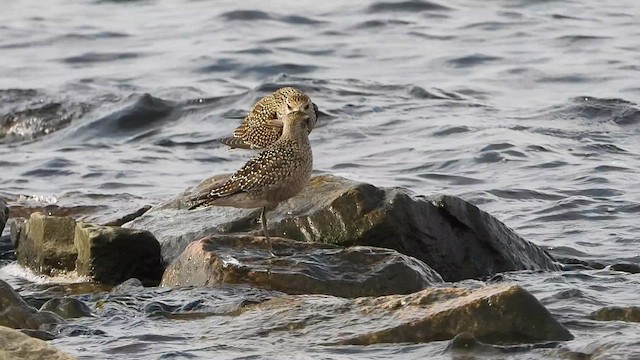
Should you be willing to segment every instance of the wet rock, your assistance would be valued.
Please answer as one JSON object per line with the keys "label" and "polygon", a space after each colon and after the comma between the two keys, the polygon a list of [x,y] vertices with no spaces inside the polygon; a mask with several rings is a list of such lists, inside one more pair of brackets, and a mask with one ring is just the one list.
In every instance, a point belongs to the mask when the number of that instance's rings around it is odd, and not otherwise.
{"label": "wet rock", "polygon": [[49,311],[54,313],[66,319],[72,318],[87,317],[92,316],[90,308],[83,302],[77,299],[73,298],[54,298],[44,303],[40,309],[42,311]]}
{"label": "wet rock", "polygon": [[394,326],[391,320],[381,329],[374,329],[370,332],[341,341],[342,344],[364,345],[380,343],[410,342],[414,343],[448,340],[463,332],[468,332],[481,341],[492,344],[528,343],[553,340],[562,341],[574,339],[569,331],[554,319],[546,308],[532,295],[518,285],[497,285],[474,290],[451,288],[433,288],[409,295],[356,299],[360,311],[366,313],[375,312],[384,313],[393,312],[392,317],[398,321]]}
{"label": "wet rock", "polygon": [[65,217],[46,216],[41,213],[33,213],[25,223],[23,227],[14,231],[17,237],[13,240],[16,245],[16,255],[20,264],[46,275],[51,275],[61,271],[71,271],[75,269],[77,254],[74,244],[75,219]]}
{"label": "wet rock", "polygon": [[135,218],[139,217],[152,208],[149,204],[132,212],[127,213],[115,219],[108,221],[102,225],[109,226],[120,226],[135,219]]}
{"label": "wet rock", "polygon": [[9,208],[6,203],[4,199],[0,198],[0,233],[1,235],[3,231],[6,223],[9,217]]}
{"label": "wet rock", "polygon": [[631,263],[619,263],[611,266],[611,270],[625,272],[629,273],[634,274],[640,273],[640,265],[635,264]]}
{"label": "wet rock", "polygon": [[27,219],[19,217],[20,218],[13,218],[10,228],[10,236],[12,247],[15,249],[17,249],[20,239],[24,237],[24,230]]}
{"label": "wet rock", "polygon": [[55,339],[55,335],[49,331],[41,330],[24,329],[20,329],[19,331],[26,335],[27,335],[34,338],[46,341],[49,341]]}
{"label": "wet rock", "polygon": [[148,285],[158,285],[164,268],[160,256],[160,246],[154,236],[146,231],[126,228],[95,225],[79,222],[69,217],[49,216],[34,212],[26,222],[16,221],[11,233],[19,263],[45,275],[53,275],[58,272],[66,272],[76,270],[78,275],[91,277],[95,281],[112,285],[136,276]]}
{"label": "wet rock", "polygon": [[591,314],[591,318],[595,320],[602,321],[617,321],[636,322],[640,322],[640,307],[636,306],[631,306],[627,307],[605,307],[596,311]]}
{"label": "wet rock", "polygon": [[[257,328],[251,335],[264,337],[273,334],[278,338],[284,328],[290,336],[313,334],[315,340],[326,345],[365,345],[387,343],[420,343],[451,340],[462,332],[467,332],[483,343],[495,345],[506,345],[510,348],[520,344],[544,343],[551,346],[553,341],[566,341],[574,338],[569,331],[554,319],[547,309],[532,295],[518,285],[500,284],[471,289],[465,288],[428,288],[412,294],[348,299],[316,295],[291,295],[271,298],[258,304],[250,304],[238,310],[242,323]],[[245,326],[243,334],[247,335]],[[501,349],[493,347],[492,351]]]}
{"label": "wet rock", "polygon": [[16,260],[15,252],[11,243],[10,236],[0,236],[0,268],[3,262],[12,262]]}
{"label": "wet rock", "polygon": [[565,257],[561,255],[553,256],[561,265],[563,271],[588,270],[599,270],[604,269],[607,265],[598,261],[592,260],[585,260],[574,258],[569,257]]}
{"label": "wet rock", "polygon": [[[331,243],[343,246],[361,245],[388,248],[419,259],[435,270],[448,282],[469,278],[481,278],[499,272],[521,270],[559,270],[558,266],[546,252],[520,237],[498,220],[469,203],[453,196],[437,195],[427,198],[415,196],[407,190],[398,188],[378,188],[372,185],[328,175],[313,178],[301,194],[281,204],[268,214],[270,234],[300,241]],[[191,194],[199,194],[224,181],[229,175],[220,175],[202,182],[197,186],[154,208],[125,226],[150,230],[162,243],[162,252],[165,262],[171,262],[193,241],[209,235],[247,232],[260,235],[261,227],[257,220],[260,210],[213,207],[201,210],[187,211],[185,201]]]}
{"label": "wet rock", "polygon": [[116,294],[127,293],[131,291],[132,289],[136,289],[144,287],[144,284],[140,280],[135,278],[131,278],[114,287],[111,291],[112,294]]}
{"label": "wet rock", "polygon": [[503,349],[497,346],[483,343],[479,341],[469,332],[463,332],[463,333],[456,335],[447,346],[447,350],[457,355],[473,355],[494,356],[498,356],[505,352]]}
{"label": "wet rock", "polygon": [[6,223],[9,217],[9,209],[4,199],[0,198],[0,261],[12,261],[16,259],[14,249],[11,241],[9,236],[2,236]]}
{"label": "wet rock", "polygon": [[164,268],[161,261],[160,252],[160,245],[153,235],[147,231],[134,229],[127,229],[119,227],[102,226],[83,223],[78,223],[75,229],[75,237],[74,242],[78,252],[76,268],[78,275],[91,277],[96,281],[107,284],[117,284],[127,279],[134,277],[149,285],[157,285],[161,279]]}
{"label": "wet rock", "polygon": [[50,324],[59,324],[64,323],[64,320],[56,314],[46,311],[39,311],[35,308],[31,306],[16,292],[12,289],[10,285],[0,279],[0,326],[4,326],[17,329],[39,329],[44,326]]}
{"label": "wet rock", "polygon": [[0,326],[0,359],[25,360],[72,360],[76,358],[56,348],[52,345],[44,341],[22,333],[22,332],[2,326]]}
{"label": "wet rock", "polygon": [[441,278],[436,272],[420,261],[392,250],[360,246],[345,248],[341,248],[327,244],[298,242],[281,238],[272,238],[274,251],[278,256],[271,258],[266,249],[266,243],[262,237],[221,235],[192,242],[187,248],[166,270],[160,286],[202,286],[226,283],[231,284],[248,284],[260,288],[280,291],[291,294],[325,294],[343,297],[377,296],[391,294],[405,294],[417,291],[433,284],[442,282]]}
{"label": "wet rock", "polygon": [[504,358],[505,354],[523,353],[531,351],[533,349],[556,348],[560,344],[556,341],[539,342],[531,344],[521,345],[502,346],[483,343],[476,339],[474,335],[468,332],[464,332],[455,336],[448,345],[446,350],[450,352],[454,355],[453,359],[474,359],[479,355],[485,358]]}

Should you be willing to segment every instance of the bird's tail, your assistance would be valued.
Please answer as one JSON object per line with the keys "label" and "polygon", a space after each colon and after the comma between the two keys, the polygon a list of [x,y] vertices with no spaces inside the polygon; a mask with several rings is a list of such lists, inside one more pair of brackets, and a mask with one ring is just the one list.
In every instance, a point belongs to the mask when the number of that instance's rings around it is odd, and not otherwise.
{"label": "bird's tail", "polygon": [[193,210],[204,206],[210,201],[214,199],[219,198],[218,197],[209,193],[205,193],[205,194],[189,198],[186,202],[187,207],[189,205],[188,210]]}
{"label": "bird's tail", "polygon": [[220,140],[222,144],[223,143],[231,148],[248,149],[251,149],[251,145],[247,144],[239,137],[228,137]]}

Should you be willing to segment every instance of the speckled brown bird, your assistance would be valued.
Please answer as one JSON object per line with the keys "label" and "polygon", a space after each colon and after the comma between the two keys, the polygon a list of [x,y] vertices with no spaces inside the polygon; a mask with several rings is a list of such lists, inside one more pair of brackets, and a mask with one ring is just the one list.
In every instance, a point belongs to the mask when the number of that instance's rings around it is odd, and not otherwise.
{"label": "speckled brown bird", "polygon": [[262,226],[269,250],[273,254],[267,227],[266,213],[267,207],[271,207],[298,194],[309,181],[312,169],[312,153],[308,135],[313,124],[310,115],[296,110],[285,115],[279,120],[271,120],[275,122],[281,122],[282,134],[278,140],[247,162],[241,169],[236,172],[222,185],[213,189],[207,194],[189,199],[190,210],[208,206],[228,206],[240,208],[262,208],[261,218]]}
{"label": "speckled brown bird", "polygon": [[309,133],[315,126],[318,113],[318,108],[304,92],[292,87],[284,87],[261,99],[254,105],[249,113],[243,120],[240,126],[235,129],[232,137],[222,139],[221,142],[232,148],[255,149],[263,149],[274,143],[279,139],[282,132],[282,128],[276,125],[281,122],[274,122],[290,112],[299,111],[309,115],[311,122]]}

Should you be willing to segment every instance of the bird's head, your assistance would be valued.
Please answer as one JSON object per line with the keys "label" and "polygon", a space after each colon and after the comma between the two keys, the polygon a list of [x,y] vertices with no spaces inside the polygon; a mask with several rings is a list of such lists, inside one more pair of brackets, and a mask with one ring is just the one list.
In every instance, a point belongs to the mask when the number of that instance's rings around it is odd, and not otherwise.
{"label": "bird's head", "polygon": [[278,117],[281,117],[289,113],[296,111],[302,112],[310,115],[314,110],[314,108],[310,98],[306,94],[300,93],[295,93],[286,97],[281,107],[278,111]]}

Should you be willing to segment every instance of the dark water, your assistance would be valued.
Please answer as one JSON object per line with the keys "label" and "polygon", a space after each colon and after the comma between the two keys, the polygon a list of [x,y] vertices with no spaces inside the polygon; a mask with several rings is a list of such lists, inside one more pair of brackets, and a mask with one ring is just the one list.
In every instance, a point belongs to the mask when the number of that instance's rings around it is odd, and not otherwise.
{"label": "dark water", "polygon": [[[34,206],[95,221],[104,221],[168,197],[212,174],[232,171],[246,161],[248,153],[227,151],[217,140],[229,134],[256,99],[284,85],[294,85],[308,92],[323,113],[311,137],[316,173],[331,173],[384,186],[403,186],[422,194],[441,192],[459,195],[498,217],[524,237],[560,256],[607,264],[640,263],[640,105],[640,3],[630,0],[609,1],[458,0],[445,2],[416,1],[321,2],[311,1],[59,1],[6,1],[0,15],[0,196],[7,198],[16,214]],[[195,289],[190,291],[163,290],[124,294],[121,307],[97,309],[98,317],[77,322],[105,334],[60,337],[53,343],[81,357],[176,358],[287,358],[450,358],[443,343],[362,347],[336,347],[321,345],[332,336],[331,322],[311,324],[306,331],[278,331],[278,319],[224,315],[240,302],[261,294],[231,290]],[[640,326],[632,323],[590,321],[587,314],[601,307],[639,305],[640,276],[606,269],[542,274],[516,273],[504,275],[534,293],[577,337],[557,349],[533,350],[504,358],[578,358],[579,354],[602,359],[640,357]],[[44,290],[53,283],[77,279],[38,279],[11,263],[0,269],[0,276],[28,295]],[[184,307],[199,298],[208,316],[198,319],[169,319],[153,314],[153,300]],[[326,311],[336,299],[318,299],[316,313]],[[95,306],[105,294],[83,295],[82,299]]]}

